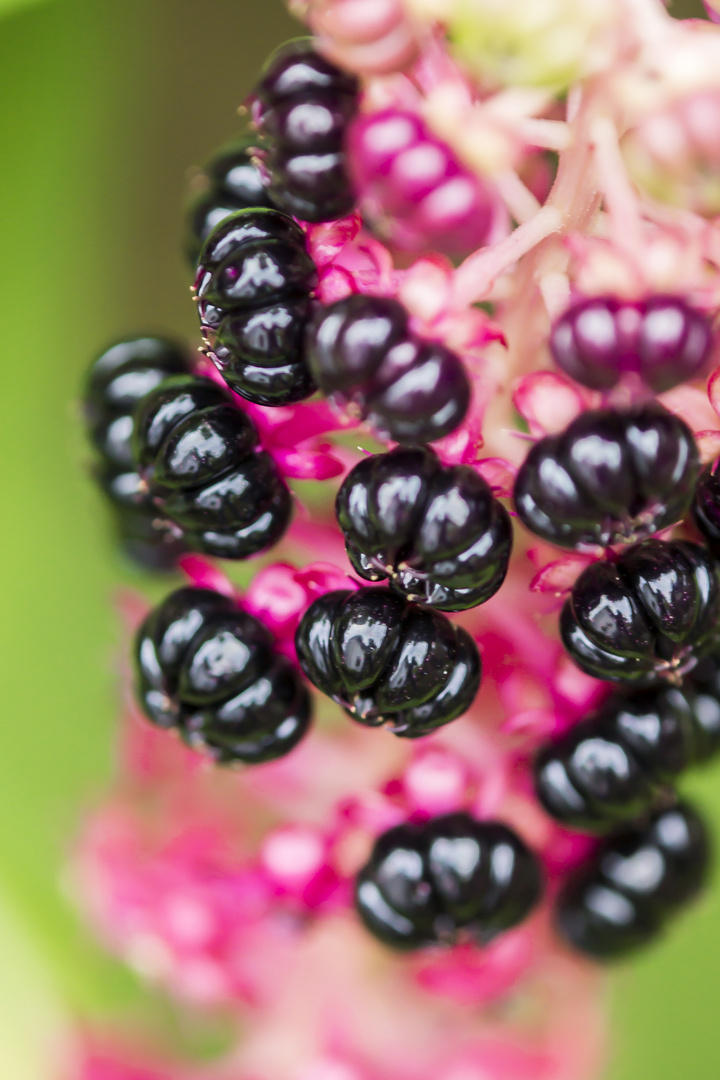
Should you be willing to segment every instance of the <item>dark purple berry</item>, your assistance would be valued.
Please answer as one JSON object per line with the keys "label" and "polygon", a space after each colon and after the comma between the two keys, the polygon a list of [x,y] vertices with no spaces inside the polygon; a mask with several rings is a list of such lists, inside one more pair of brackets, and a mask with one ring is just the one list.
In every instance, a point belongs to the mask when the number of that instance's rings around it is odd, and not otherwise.
{"label": "dark purple berry", "polygon": [[191,746],[204,751],[221,764],[239,761],[250,764],[273,760],[287,754],[307,732],[311,715],[310,698],[295,667],[275,651],[271,634],[256,618],[240,610],[232,600],[211,590],[187,587],[174,592],[146,618],[137,635],[135,646],[136,691],[142,711],[157,726],[176,729]]}
{"label": "dark purple berry", "polygon": [[208,237],[200,256],[196,284],[201,327],[211,358],[230,388],[257,404],[276,406],[294,403],[309,396],[315,389],[304,355],[304,333],[310,314],[311,293],[317,282],[317,271],[305,248],[304,232],[289,217],[273,209],[240,211],[221,222]]}
{"label": "dark purple berry", "polygon": [[328,306],[319,308],[307,329],[307,356],[311,371],[319,388],[328,396],[334,395],[349,403],[352,410],[392,440],[403,443],[425,443],[439,439],[453,431],[464,419],[470,400],[470,384],[460,357],[441,344],[423,340],[410,330],[408,311],[395,299],[360,295],[354,295]]}
{"label": "dark purple berry", "polygon": [[427,448],[403,448],[364,459],[351,470],[340,488],[336,503],[337,520],[344,534],[349,559],[360,576],[371,581],[389,578],[392,587],[410,599],[447,611],[458,611],[483,603],[498,591],[505,577],[512,547],[512,529],[509,516],[480,475],[468,466],[443,466],[433,451]]}
{"label": "dark purple berry", "polygon": [[588,865],[584,867],[565,885],[557,901],[556,921],[561,934],[576,949],[595,958],[608,960],[621,957],[647,944],[662,933],[666,925],[700,890],[706,879],[710,858],[706,827],[695,811],[685,803],[658,812],[646,826],[623,832],[606,840]]}
{"label": "dark purple berry", "polygon": [[556,322],[551,332],[550,347],[555,361],[562,370],[576,381],[593,389],[610,389],[625,373],[636,373],[658,394],[700,374],[709,356],[712,345],[712,329],[707,317],[692,307],[680,296],[656,295],[641,301],[625,301],[612,296],[600,296],[581,300],[571,306]]}
{"label": "dark purple berry", "polygon": [[188,253],[191,263],[195,266],[204,243],[212,231],[227,217],[239,210],[272,206],[269,195],[265,187],[259,170],[252,160],[252,151],[258,140],[247,136],[236,144],[221,151],[213,158],[204,171],[207,186],[205,191],[194,199],[188,211]]}
{"label": "dark purple berry", "polygon": [[666,800],[670,784],[688,767],[705,761],[720,752],[720,669],[718,656],[704,657],[681,687],[660,686],[610,698],[595,714],[574,727],[559,740],[542,751],[535,764],[536,793],[548,813],[570,827],[603,832],[637,820]]}
{"label": "dark purple berry", "polygon": [[457,718],[471,706],[481,682],[481,661],[475,642],[465,630],[453,624],[442,614],[408,602],[385,588],[365,588],[356,592],[338,591],[325,594],[310,606],[298,627],[295,642],[300,665],[312,684],[343,707],[355,721],[370,727],[385,726],[395,734],[409,738],[420,737]]}
{"label": "dark purple berry", "polygon": [[356,908],[367,929],[384,944],[406,951],[441,942],[448,944],[468,939],[483,943],[522,921],[536,905],[543,889],[538,861],[517,835],[503,824],[477,820],[460,812],[415,824],[409,823],[391,829],[377,838],[370,859],[357,877],[355,895]]}
{"label": "dark purple berry", "polygon": [[710,464],[701,473],[695,490],[692,510],[694,521],[705,539],[710,550],[716,558],[720,558],[720,457]]}
{"label": "dark purple berry", "polygon": [[630,547],[614,562],[605,560],[591,564],[577,579],[561,613],[560,630],[564,645],[574,662],[588,675],[644,687],[664,678],[676,682],[694,667],[700,657],[713,650],[718,638],[720,614],[720,582],[716,565],[706,550],[695,544],[651,539]]}
{"label": "dark purple berry", "polygon": [[239,559],[248,557],[275,543],[283,535],[291,516],[291,496],[271,457],[259,447],[257,433],[249,416],[231,404],[228,395],[210,380],[195,376],[179,376],[166,380],[144,399],[136,413],[133,451],[138,470],[156,507],[156,515],[174,524],[189,548],[220,557]]}
{"label": "dark purple berry", "polygon": [[94,362],[88,377],[83,404],[89,437],[99,457],[94,474],[113,511],[116,534],[125,552],[136,562],[150,569],[171,569],[185,549],[172,532],[158,520],[158,512],[135,466],[132,450],[132,436],[135,411],[143,398],[169,376],[187,372],[192,368],[186,350],[174,342],[158,338],[140,337],[114,344]]}
{"label": "dark purple berry", "polygon": [[357,112],[359,88],[356,78],[342,71],[315,51],[312,39],[306,38],[286,43],[269,59],[256,92],[255,119],[269,146],[265,156],[265,166],[269,175],[269,192],[275,206],[302,220],[316,222],[334,220],[350,213],[356,201],[347,172],[345,146],[348,124]]}
{"label": "dark purple berry", "polygon": [[518,515],[527,528],[544,539],[564,547],[577,548],[599,545],[604,547],[624,541],[642,539],[682,519],[690,506],[699,468],[699,457],[693,434],[684,421],[654,402],[621,412],[610,410],[583,412],[563,433],[544,437],[532,447],[516,478],[514,497]]}

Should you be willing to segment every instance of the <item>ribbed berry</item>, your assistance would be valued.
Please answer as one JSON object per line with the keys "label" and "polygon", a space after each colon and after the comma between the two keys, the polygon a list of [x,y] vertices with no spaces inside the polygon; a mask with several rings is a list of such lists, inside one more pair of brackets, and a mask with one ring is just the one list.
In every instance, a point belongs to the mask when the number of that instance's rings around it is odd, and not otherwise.
{"label": "ribbed berry", "polygon": [[585,412],[575,419],[563,433],[542,438],[532,447],[516,478],[514,497],[518,515],[526,527],[546,540],[564,547],[579,548],[594,545],[606,546],[624,541],[642,539],[682,519],[690,506],[699,468],[699,457],[693,434],[685,422],[654,402],[625,411],[606,410]]}
{"label": "ribbed berry", "polygon": [[173,592],[148,616],[138,632],[135,645],[136,689],[140,706],[150,721],[160,727],[176,729],[191,746],[204,751],[221,763],[239,761],[254,765],[286,755],[306,733],[311,719],[311,701],[299,674],[290,662],[274,650],[272,635],[259,620],[240,610],[232,600],[211,590],[187,587]]}
{"label": "ribbed berry", "polygon": [[238,210],[272,206],[269,195],[265,187],[259,170],[252,160],[252,151],[258,139],[246,137],[237,143],[218,152],[209,163],[204,171],[206,189],[193,200],[188,211],[188,253],[191,263],[195,267],[204,242],[217,225]]}
{"label": "ribbed berry", "polygon": [[273,209],[242,210],[226,218],[210,233],[201,252],[195,281],[201,329],[213,362],[230,388],[255,404],[278,406],[298,402],[313,392],[314,386],[305,358],[303,336],[310,313],[311,293],[317,282],[316,267],[306,251],[304,231],[285,214]]}
{"label": "ribbed berry", "polygon": [[307,328],[307,356],[311,371],[319,388],[327,395],[333,395],[350,404],[351,409],[390,439],[402,443],[431,442],[452,432],[464,419],[470,400],[470,383],[460,358],[442,344],[423,340],[410,329],[408,311],[395,299],[362,295],[352,295],[331,305],[319,308]]}
{"label": "ribbed berry", "polygon": [[674,683],[694,667],[700,657],[713,650],[720,628],[720,581],[716,564],[704,548],[687,542],[669,542],[652,539],[629,547],[616,561],[595,562],[585,569],[575,583],[561,613],[560,628],[563,644],[574,661],[585,672],[598,678],[643,686],[665,678]]}
{"label": "ribbed berry", "polygon": [[311,38],[288,42],[274,53],[268,62],[255,92],[257,102],[254,117],[269,146],[264,161],[270,177],[269,192],[275,206],[302,220],[316,222],[333,220],[347,215],[353,208],[355,199],[346,169],[345,138],[347,125],[357,111],[359,87],[355,77],[343,71],[315,51]]}
{"label": "ribbed berry", "polygon": [[167,376],[190,371],[191,364],[186,351],[174,342],[156,337],[140,337],[116,343],[100,355],[90,369],[85,391],[83,406],[89,437],[100,459],[93,474],[112,507],[118,539],[128,555],[142,565],[152,569],[171,569],[185,548],[158,520],[158,511],[136,469],[131,447],[134,414],[139,402]]}
{"label": "ribbed berry", "polygon": [[472,705],[481,681],[481,662],[477,647],[468,632],[450,622],[443,614],[411,603],[383,588],[364,588],[356,592],[342,590],[326,593],[310,606],[297,629],[295,641],[299,663],[312,684],[343,707],[354,720],[369,727],[386,726],[395,734],[409,738],[421,737],[459,717]]}
{"label": "ribbed berry", "polygon": [[403,448],[364,459],[351,470],[341,487],[336,500],[336,512],[351,563],[360,576],[371,581],[389,578],[392,587],[410,599],[447,611],[458,611],[483,603],[498,591],[505,577],[512,547],[512,529],[509,516],[480,475],[468,466],[443,466],[433,451],[427,448]]}
{"label": "ribbed berry", "polygon": [[688,767],[705,761],[720,752],[720,656],[704,657],[682,687],[647,688],[624,696],[613,696],[592,716],[572,728],[561,739],[541,752],[535,764],[536,791],[541,802],[550,815],[571,827],[601,832],[632,822],[655,808],[668,795],[668,786]]}
{"label": "ribbed berry", "polygon": [[720,457],[703,470],[696,486],[692,508],[693,518],[698,528],[703,535],[711,552],[716,558],[720,558]]}
{"label": "ribbed berry", "polygon": [[461,811],[418,824],[408,823],[391,829],[377,838],[369,861],[357,876],[355,898],[357,911],[368,930],[384,944],[406,951],[441,942],[448,944],[467,939],[483,944],[502,931],[521,923],[536,905],[542,892],[541,874],[535,856],[511,829],[498,822],[476,820]]}
{"label": "ribbed berry", "polygon": [[486,242],[493,218],[493,202],[487,187],[477,175],[458,161],[450,147],[434,135],[420,117],[412,112],[392,108],[359,117],[350,124],[348,147],[349,169],[364,214],[375,229],[395,247],[416,252],[431,250],[457,256],[471,252]]}
{"label": "ribbed berry", "polygon": [[144,398],[136,413],[132,448],[138,469],[157,507],[156,513],[174,524],[189,548],[222,558],[245,559],[277,542],[288,525],[292,510],[291,496],[271,456],[258,445],[257,431],[248,416],[233,405],[224,391],[208,379],[195,376],[175,376],[164,381]]}
{"label": "ribbed berry", "polygon": [[624,373],[636,373],[658,394],[700,374],[712,349],[712,328],[706,316],[692,307],[681,296],[655,295],[640,301],[625,301],[613,296],[600,296],[581,300],[572,305],[555,323],[550,338],[550,346],[555,361],[571,378],[593,389],[607,389],[615,385]]}
{"label": "ribbed berry", "polygon": [[697,895],[706,879],[709,863],[709,842],[705,825],[693,809],[685,803],[658,812],[645,827],[625,831],[605,841],[590,863],[579,871],[563,889],[557,901],[556,920],[561,933],[577,950],[600,959],[619,958],[659,937],[668,922]]}

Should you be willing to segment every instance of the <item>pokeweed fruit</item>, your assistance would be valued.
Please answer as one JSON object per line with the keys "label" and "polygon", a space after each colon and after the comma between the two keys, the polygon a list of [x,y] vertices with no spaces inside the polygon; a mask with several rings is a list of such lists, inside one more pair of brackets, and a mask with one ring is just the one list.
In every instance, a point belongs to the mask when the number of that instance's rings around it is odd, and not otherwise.
{"label": "pokeweed fruit", "polygon": [[254,424],[246,414],[232,404],[228,395],[211,380],[197,376],[174,376],[163,381],[143,399],[136,412],[132,448],[137,469],[157,508],[157,513],[175,526],[188,548],[223,558],[244,559],[276,543],[287,528],[292,510],[291,496],[271,456],[261,448]]}
{"label": "pokeweed fruit", "polygon": [[311,701],[300,676],[290,661],[274,650],[272,635],[260,621],[239,608],[230,598],[211,590],[185,587],[172,593],[145,620],[138,632],[135,645],[136,687],[137,699],[148,720],[161,727],[175,729],[194,748],[201,749],[219,763],[259,764],[282,757],[295,747],[308,730],[311,717]]}
{"label": "pokeweed fruit", "polygon": [[355,888],[355,906],[366,928],[383,943],[397,949],[410,950],[437,943],[449,944],[464,938],[484,943],[525,919],[538,902],[542,891],[542,877],[537,859],[513,831],[497,821],[479,821],[465,813],[454,813],[419,823],[407,823],[388,830],[376,840],[369,860],[358,875]]}
{"label": "pokeweed fruit", "polygon": [[305,359],[303,336],[310,313],[311,294],[317,282],[317,270],[307,251],[303,231],[290,217],[274,209],[251,209],[238,212],[224,219],[209,235],[200,254],[196,279],[196,297],[202,333],[211,359],[230,388],[253,403],[269,406],[287,405],[308,397],[315,388]]}
{"label": "pokeweed fruit", "polygon": [[395,735],[416,739],[457,718],[471,706],[481,683],[481,662],[477,647],[468,632],[450,622],[444,615],[407,601],[383,588],[364,588],[356,592],[341,590],[326,593],[309,607],[298,627],[295,641],[300,666],[315,687],[341,705],[354,720],[369,727],[387,726]]}
{"label": "pokeweed fruit", "polygon": [[531,449],[518,474],[514,490],[515,507],[523,525],[542,538],[563,547],[580,548],[642,539],[682,519],[690,507],[699,469],[699,457],[693,434],[685,422],[654,402],[625,411],[608,410],[584,412],[564,432],[541,439]]}
{"label": "pokeweed fruit", "polygon": [[704,822],[689,805],[680,804],[658,812],[646,826],[622,832],[604,842],[595,856],[564,887],[557,901],[556,920],[560,932],[574,948],[595,958],[608,960],[624,956],[657,938],[671,919],[698,894],[706,878],[709,862],[709,840]]}
{"label": "pokeweed fruit", "polygon": [[630,547],[614,562],[606,560],[591,564],[577,579],[563,608],[560,623],[561,638],[570,656],[583,671],[598,678],[641,686],[665,679],[676,681],[695,666],[699,658],[712,650],[718,639],[720,612],[720,581],[716,564],[705,549],[695,544],[651,539]]}
{"label": "pokeweed fruit", "polygon": [[395,299],[362,295],[353,295],[330,305],[319,307],[307,328],[307,356],[311,371],[319,388],[328,396],[336,396],[388,438],[403,443],[432,442],[454,431],[464,419],[470,400],[470,382],[460,358],[444,345],[422,339],[410,329],[407,310]]}
{"label": "pokeweed fruit", "polygon": [[445,611],[459,611],[484,602],[497,592],[505,579],[512,546],[512,530],[509,515],[480,475],[469,466],[443,466],[433,451],[427,448],[401,448],[360,461],[347,475],[337,496],[336,511],[351,563],[360,576],[374,582],[388,577],[392,588],[413,599]]}

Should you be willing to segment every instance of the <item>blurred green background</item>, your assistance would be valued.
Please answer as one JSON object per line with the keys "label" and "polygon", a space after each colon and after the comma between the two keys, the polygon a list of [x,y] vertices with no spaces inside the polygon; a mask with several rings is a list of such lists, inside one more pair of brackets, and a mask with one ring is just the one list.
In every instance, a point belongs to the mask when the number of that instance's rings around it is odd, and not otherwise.
{"label": "blurred green background", "polygon": [[[110,597],[118,584],[132,580],[106,544],[101,509],[84,474],[85,452],[77,418],[78,391],[88,359],[113,336],[144,328],[194,334],[194,316],[181,249],[181,211],[189,170],[238,129],[236,110],[273,45],[297,31],[277,0],[24,0],[0,0],[0,238],[2,509],[2,612],[0,743],[0,1080],[55,1080],[47,1055],[65,1013],[102,1018],[119,1015],[139,1002],[149,1022],[157,1016],[167,1028],[175,1022],[163,1004],[144,998],[133,980],[93,947],[63,898],[60,867],[80,813],[110,777],[116,708],[113,652],[117,633]],[[657,948],[613,976],[614,1049],[610,1080],[677,1080],[682,1076],[714,1075],[720,1056],[716,1003],[720,993],[720,880],[701,905]],[[693,780],[692,789],[720,828],[720,770]],[[697,2],[674,5],[676,13],[700,13]],[[185,1029],[174,1040],[193,1044],[194,1034]],[[209,1050],[206,1031],[193,1053]]]}

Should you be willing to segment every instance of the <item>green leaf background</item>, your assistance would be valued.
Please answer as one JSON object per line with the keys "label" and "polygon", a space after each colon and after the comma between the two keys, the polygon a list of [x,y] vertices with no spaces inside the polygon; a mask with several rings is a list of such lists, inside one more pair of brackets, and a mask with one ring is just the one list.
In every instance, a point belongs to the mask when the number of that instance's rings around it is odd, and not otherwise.
{"label": "green leaf background", "polygon": [[[56,1040],[69,1016],[114,1019],[136,1013],[194,1054],[208,1054],[223,1043],[223,1029],[187,1028],[166,1004],[151,997],[93,944],[65,899],[60,870],[82,810],[99,797],[111,774],[116,705],[114,589],[134,582],[158,594],[158,585],[134,577],[115,558],[105,536],[102,509],[84,475],[86,456],[76,414],[79,391],[89,357],[114,336],[144,328],[192,333],[195,322],[181,250],[181,213],[187,172],[237,129],[236,107],[252,84],[261,61],[277,42],[297,31],[276,0],[48,0],[0,0],[0,386],[0,612],[0,1080],[56,1080]],[[615,1030],[610,1080],[669,1080],[717,1073],[720,1049],[715,1003],[720,992],[720,882],[660,946],[613,974],[609,987]],[[720,767],[692,780],[691,790],[720,825]]]}

